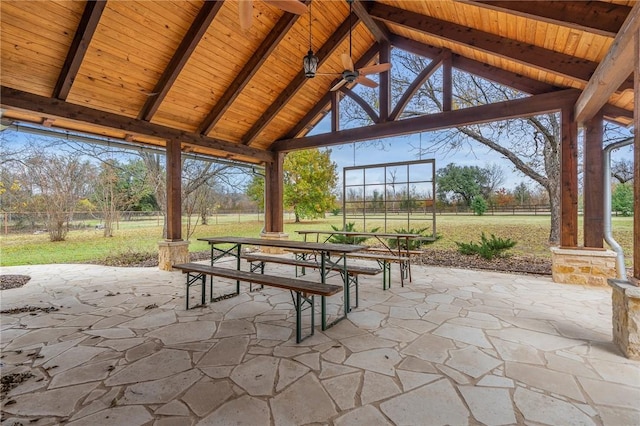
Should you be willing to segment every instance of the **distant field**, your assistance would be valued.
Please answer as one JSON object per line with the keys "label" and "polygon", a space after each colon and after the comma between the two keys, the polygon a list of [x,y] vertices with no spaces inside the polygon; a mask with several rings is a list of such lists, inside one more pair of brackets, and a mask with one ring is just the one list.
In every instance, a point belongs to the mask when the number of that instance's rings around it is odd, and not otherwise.
{"label": "distant field", "polygon": [[[0,236],[0,266],[58,263],[76,263],[100,261],[109,255],[132,252],[155,252],[163,230],[154,220],[143,224],[137,222],[122,222],[114,237],[104,238],[101,230],[89,229],[68,232],[67,241],[53,243],[48,241],[48,234],[29,234]],[[515,240],[519,243],[510,251],[515,254],[527,254],[547,258],[551,256],[547,242],[549,231],[549,216],[494,216],[444,215],[437,217],[437,233],[443,237],[429,247],[437,249],[456,249],[455,241],[478,241],[481,232]],[[190,251],[207,251],[207,244],[196,240],[201,237],[229,235],[257,237],[263,228],[263,222],[255,215],[243,217],[219,219],[217,225],[212,217],[210,225],[197,227],[196,233],[191,239]],[[623,247],[629,266],[632,255],[633,235],[633,218],[613,218],[614,236]],[[342,227],[342,217],[330,216],[323,220],[304,221],[296,224],[291,221],[285,221],[285,230],[292,239],[301,239],[295,230],[316,229],[331,229],[331,225]],[[383,224],[372,221],[367,224],[368,229]],[[392,224],[387,231],[403,227],[401,224]],[[578,241],[582,241],[582,224],[580,220]],[[421,226],[412,222],[413,227]]]}

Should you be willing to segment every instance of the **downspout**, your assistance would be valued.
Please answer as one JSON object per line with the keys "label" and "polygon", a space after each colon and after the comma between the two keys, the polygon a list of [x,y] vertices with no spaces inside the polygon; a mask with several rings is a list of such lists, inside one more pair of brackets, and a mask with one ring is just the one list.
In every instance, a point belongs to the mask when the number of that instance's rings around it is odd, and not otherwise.
{"label": "downspout", "polygon": [[611,151],[632,144],[634,140],[632,137],[627,139],[613,143],[605,147],[603,153],[603,169],[604,177],[603,181],[604,187],[604,239],[613,251],[617,253],[616,266],[619,280],[627,280],[623,249],[613,237],[612,232],[612,216],[611,183]]}

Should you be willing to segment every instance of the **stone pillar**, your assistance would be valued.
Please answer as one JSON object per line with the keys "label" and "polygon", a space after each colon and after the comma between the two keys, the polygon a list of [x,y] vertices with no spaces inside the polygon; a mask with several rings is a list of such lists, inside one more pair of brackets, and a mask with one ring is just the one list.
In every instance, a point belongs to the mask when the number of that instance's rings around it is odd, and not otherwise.
{"label": "stone pillar", "polygon": [[[287,233],[281,232],[268,232],[264,231],[260,233],[260,237],[264,239],[281,240],[287,240],[289,236]],[[277,247],[269,247],[263,246],[260,251],[264,253],[271,254],[283,254],[286,252],[282,249]]]}
{"label": "stone pillar", "polygon": [[612,318],[613,326],[612,330],[614,343],[617,345],[627,358],[640,360],[640,288],[633,285],[630,282],[616,279],[611,279],[607,282],[612,288]]}
{"label": "stone pillar", "polygon": [[600,249],[578,248],[564,248],[552,247],[552,273],[553,281],[557,283],[586,285],[593,286],[607,286],[607,279],[617,277],[616,264],[616,253],[610,250]]}
{"label": "stone pillar", "polygon": [[189,242],[187,241],[171,241],[166,240],[158,242],[159,250],[159,270],[171,271],[173,270],[172,266],[176,264],[185,263],[189,263],[189,248],[188,250]]}

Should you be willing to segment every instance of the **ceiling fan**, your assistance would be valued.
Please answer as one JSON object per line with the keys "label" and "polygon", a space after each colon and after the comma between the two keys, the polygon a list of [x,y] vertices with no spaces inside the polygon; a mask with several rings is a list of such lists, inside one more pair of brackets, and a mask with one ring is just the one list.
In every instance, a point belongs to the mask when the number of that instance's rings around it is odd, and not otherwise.
{"label": "ceiling fan", "polygon": [[[287,12],[299,15],[307,13],[307,6],[303,3],[297,0],[261,0],[267,3],[279,8]],[[239,16],[240,26],[244,32],[251,27],[253,15],[253,0],[239,0]]]}
{"label": "ceiling fan", "polygon": [[[387,71],[391,68],[391,63],[385,63],[377,64],[356,69],[355,68],[352,58],[352,29],[353,25],[350,25],[349,34],[349,54],[344,53],[341,55],[341,59],[344,70],[340,73],[317,73],[320,75],[341,75],[342,79],[329,90],[331,91],[335,91],[339,89],[344,85],[348,83],[359,83],[365,86],[373,88],[378,87],[378,83],[366,77],[366,75],[379,73]],[[349,4],[350,20],[352,15],[352,10],[353,0],[346,0]],[[313,75],[305,74],[309,77],[313,77],[315,73]],[[313,54],[310,47],[309,55]]]}

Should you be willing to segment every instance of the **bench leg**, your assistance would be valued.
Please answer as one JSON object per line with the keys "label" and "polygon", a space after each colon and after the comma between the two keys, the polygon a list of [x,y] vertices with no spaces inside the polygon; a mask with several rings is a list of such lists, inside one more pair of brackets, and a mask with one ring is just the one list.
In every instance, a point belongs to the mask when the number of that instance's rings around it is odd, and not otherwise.
{"label": "bench leg", "polygon": [[[255,265],[253,261],[251,261],[249,266],[250,268],[250,272],[255,272],[259,269],[261,274],[264,274],[265,264],[265,262],[261,261],[257,262]],[[252,287],[253,283],[249,282],[249,290],[250,292],[257,291],[264,289],[264,285],[260,285],[260,288],[255,290]]]}
{"label": "bench leg", "polygon": [[378,263],[382,270],[383,276],[383,290],[387,290],[385,289],[391,288],[391,263],[385,260],[378,260]]}
{"label": "bench leg", "polygon": [[200,283],[201,285],[201,305],[205,304],[206,274],[187,272],[186,298],[186,310],[190,309],[189,308],[189,290],[192,285]]}
{"label": "bench leg", "polygon": [[[305,296],[297,290],[294,297],[294,291],[290,290],[296,312],[296,343],[299,343],[308,337],[314,335],[315,329],[314,301],[315,297],[313,294],[309,297]],[[302,311],[311,309],[311,326],[310,333],[303,338],[302,335]],[[308,308],[304,308],[305,304],[307,304]]]}
{"label": "bench leg", "polygon": [[410,279],[410,266],[409,261],[403,261],[398,265],[400,265],[401,279],[401,286],[404,287],[404,283],[405,279],[409,277],[409,281]]}

